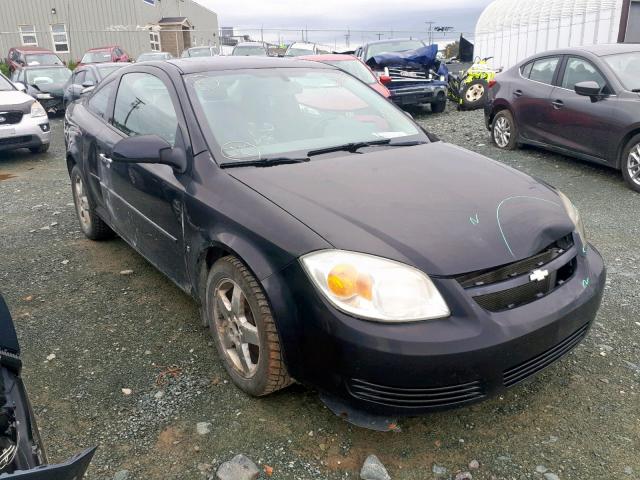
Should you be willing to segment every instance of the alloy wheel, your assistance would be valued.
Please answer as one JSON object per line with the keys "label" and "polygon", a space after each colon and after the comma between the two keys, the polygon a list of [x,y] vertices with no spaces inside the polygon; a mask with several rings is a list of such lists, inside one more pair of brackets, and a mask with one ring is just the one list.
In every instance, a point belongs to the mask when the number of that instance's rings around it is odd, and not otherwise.
{"label": "alloy wheel", "polygon": [[483,84],[476,84],[469,87],[465,93],[465,97],[467,101],[471,102],[475,102],[479,100],[483,97],[485,90]]}
{"label": "alloy wheel", "polygon": [[500,116],[495,122],[493,129],[495,142],[501,148],[505,148],[509,143],[511,135],[511,126],[509,120],[503,116]]}
{"label": "alloy wheel", "polygon": [[629,177],[635,184],[640,185],[640,143],[639,143],[632,147],[629,153],[627,161],[627,168]]}
{"label": "alloy wheel", "polygon": [[73,188],[74,197],[77,213],[82,227],[86,230],[90,228],[91,224],[90,212],[88,198],[84,188],[83,182],[80,176],[78,174],[75,178]]}
{"label": "alloy wheel", "polygon": [[214,290],[213,324],[212,328],[218,337],[226,358],[232,367],[245,378],[251,378],[257,371],[260,354],[260,346],[259,333],[253,312],[245,295],[240,286],[228,277],[219,281]]}

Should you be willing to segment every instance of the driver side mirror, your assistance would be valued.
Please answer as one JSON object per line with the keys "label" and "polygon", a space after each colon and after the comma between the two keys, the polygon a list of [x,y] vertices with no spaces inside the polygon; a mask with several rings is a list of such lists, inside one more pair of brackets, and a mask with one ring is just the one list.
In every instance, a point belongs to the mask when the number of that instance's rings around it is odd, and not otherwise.
{"label": "driver side mirror", "polygon": [[95,83],[92,81],[85,81],[82,85],[82,87],[87,88],[91,87],[95,87]]}
{"label": "driver side mirror", "polygon": [[14,85],[18,91],[25,92],[27,91],[27,87],[21,82],[14,82]]}
{"label": "driver side mirror", "polygon": [[165,140],[156,135],[131,136],[120,140],[114,147],[112,153],[112,160],[115,162],[130,163],[148,163],[169,165],[175,170],[180,173],[186,172],[187,166],[187,159],[185,151],[178,147],[173,147]]}
{"label": "driver side mirror", "polygon": [[577,94],[582,96],[586,96],[590,97],[592,102],[595,102],[599,100],[603,93],[604,88],[600,87],[597,82],[593,81],[583,81],[575,84],[574,89]]}
{"label": "driver side mirror", "polygon": [[80,95],[84,95],[89,93],[92,92],[95,88],[95,86],[89,86],[85,88],[84,85],[80,92]]}

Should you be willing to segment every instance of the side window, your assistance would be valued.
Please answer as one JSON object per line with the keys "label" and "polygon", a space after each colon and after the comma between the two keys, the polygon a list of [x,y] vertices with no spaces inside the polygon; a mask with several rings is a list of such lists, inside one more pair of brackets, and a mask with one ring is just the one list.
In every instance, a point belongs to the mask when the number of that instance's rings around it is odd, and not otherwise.
{"label": "side window", "polygon": [[533,62],[529,62],[521,68],[521,73],[522,77],[527,78],[529,78],[533,65]]}
{"label": "side window", "polygon": [[576,83],[587,81],[595,81],[601,88],[605,87],[607,83],[603,77],[593,65],[588,61],[584,59],[576,57],[570,57],[567,62],[562,82],[562,87],[573,90]]}
{"label": "side window", "polygon": [[74,83],[74,84],[78,85],[82,85],[84,83],[86,74],[86,71],[83,70],[75,74]]}
{"label": "side window", "polygon": [[163,82],[156,76],[145,73],[130,73],[123,76],[117,91],[113,119],[113,125],[124,133],[130,136],[156,134],[174,146],[178,125],[177,117],[169,91]]}
{"label": "side window", "polygon": [[94,85],[98,84],[94,74],[93,70],[89,69],[84,72],[85,76],[82,83],[90,84]]}
{"label": "side window", "polygon": [[539,82],[551,85],[552,83],[555,71],[559,62],[559,57],[551,57],[549,58],[545,58],[534,61],[530,72],[529,79]]}
{"label": "side window", "polygon": [[108,120],[108,114],[107,110],[111,96],[115,89],[116,83],[117,82],[113,81],[104,85],[90,97],[87,103],[87,106],[89,110],[106,120]]}

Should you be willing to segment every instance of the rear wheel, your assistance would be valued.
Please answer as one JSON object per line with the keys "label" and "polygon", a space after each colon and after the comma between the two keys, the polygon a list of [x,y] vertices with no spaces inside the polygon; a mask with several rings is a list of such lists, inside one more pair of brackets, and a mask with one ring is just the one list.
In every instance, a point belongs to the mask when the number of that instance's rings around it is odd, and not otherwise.
{"label": "rear wheel", "polygon": [[112,237],[114,233],[110,228],[97,214],[88,194],[82,175],[78,166],[74,165],[71,172],[71,176],[72,190],[74,202],[81,229],[86,237],[92,240],[100,240]]}
{"label": "rear wheel", "polygon": [[482,79],[476,79],[463,86],[461,91],[462,107],[467,110],[471,110],[483,107],[486,101],[487,95],[487,82]]}
{"label": "rear wheel", "polygon": [[621,166],[623,177],[630,188],[640,193],[640,135],[637,135],[632,138],[623,151]]}
{"label": "rear wheel", "polygon": [[228,373],[239,388],[253,396],[264,396],[287,386],[292,383],[283,360],[278,334],[270,307],[258,282],[241,261],[234,256],[227,256],[215,262],[208,275],[206,295],[205,321],[215,341],[218,352]]}
{"label": "rear wheel", "polygon": [[517,129],[511,112],[507,110],[502,110],[496,114],[493,120],[491,133],[494,144],[500,149],[509,150],[513,150],[518,147],[517,138]]}

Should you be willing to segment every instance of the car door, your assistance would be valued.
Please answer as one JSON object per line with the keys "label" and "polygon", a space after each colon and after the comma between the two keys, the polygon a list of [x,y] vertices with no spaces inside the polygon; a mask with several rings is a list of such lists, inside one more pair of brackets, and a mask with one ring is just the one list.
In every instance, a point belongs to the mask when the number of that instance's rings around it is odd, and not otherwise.
{"label": "car door", "polygon": [[[554,89],[550,98],[551,108],[549,116],[548,135],[548,143],[603,160],[607,158],[611,139],[610,122],[615,96],[610,96],[613,92],[607,79],[592,62],[585,58],[578,56],[567,56],[561,73],[558,78],[558,86]],[[575,84],[585,81],[595,81],[600,86],[604,95],[597,101],[593,102],[590,97],[578,95],[574,89]]]}
{"label": "car door", "polygon": [[[158,164],[137,164],[112,161],[102,183],[115,227],[127,241],[159,269],[180,285],[186,285],[186,274],[183,235],[183,204],[186,176],[175,172],[171,166]],[[188,136],[179,101],[169,78],[162,70],[155,67],[141,67],[139,71],[122,75],[115,97],[112,124],[120,133],[121,138],[138,135],[157,135],[175,147],[179,147],[187,151]]]}
{"label": "car door", "polygon": [[520,74],[521,78],[515,82],[511,91],[511,103],[520,135],[526,139],[542,142],[546,139],[548,117],[551,112],[551,107],[549,99],[555,87],[553,83],[561,60],[560,56],[539,57],[520,68]]}

